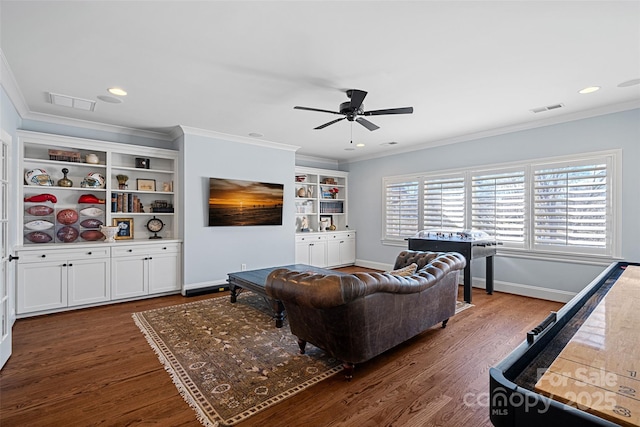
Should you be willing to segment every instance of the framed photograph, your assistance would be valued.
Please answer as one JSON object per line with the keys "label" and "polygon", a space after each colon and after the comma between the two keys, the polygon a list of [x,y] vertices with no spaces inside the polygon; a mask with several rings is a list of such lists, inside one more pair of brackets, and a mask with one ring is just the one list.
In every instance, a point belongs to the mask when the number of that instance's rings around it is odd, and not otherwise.
{"label": "framed photograph", "polygon": [[137,179],[137,190],[148,191],[156,191],[156,181],[153,179]]}
{"label": "framed photograph", "polygon": [[113,226],[120,226],[118,232],[115,237],[116,241],[117,240],[133,239],[133,234],[134,232],[133,225],[134,227],[133,218],[113,218],[112,223]]}
{"label": "framed photograph", "polygon": [[325,229],[320,231],[325,231],[329,229],[333,222],[333,217],[330,215],[320,215],[320,223],[326,223]]}

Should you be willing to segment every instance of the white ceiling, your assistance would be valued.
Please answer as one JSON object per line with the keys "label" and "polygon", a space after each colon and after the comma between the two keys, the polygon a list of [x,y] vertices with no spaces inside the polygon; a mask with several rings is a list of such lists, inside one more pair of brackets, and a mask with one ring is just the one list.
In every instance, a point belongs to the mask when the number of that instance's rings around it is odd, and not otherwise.
{"label": "white ceiling", "polygon": [[[640,85],[618,87],[619,83],[640,78],[640,2],[634,1],[230,1],[0,1],[1,48],[28,110],[27,116],[44,119],[49,115],[167,133],[179,125],[249,138],[250,132],[264,135],[258,139],[302,147],[297,154],[341,160],[369,157],[505,131],[640,107]],[[365,110],[413,106],[414,114],[367,117],[381,128],[373,132],[344,120],[322,130],[312,129],[339,116],[292,109],[298,105],[335,111],[347,98],[344,90],[354,88],[368,91]],[[94,113],[48,104],[48,92],[97,101]],[[113,104],[97,100],[115,85],[129,91],[122,104]],[[529,110],[558,103],[565,104],[561,109],[535,114]],[[577,91],[593,84],[603,89],[587,96]],[[367,145],[348,152],[358,141]]]}

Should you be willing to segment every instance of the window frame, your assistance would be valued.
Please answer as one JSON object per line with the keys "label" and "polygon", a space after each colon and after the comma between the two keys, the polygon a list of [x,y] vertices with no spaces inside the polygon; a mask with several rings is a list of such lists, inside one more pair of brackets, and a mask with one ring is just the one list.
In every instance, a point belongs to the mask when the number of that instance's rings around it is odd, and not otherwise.
{"label": "window frame", "polygon": [[[474,176],[507,173],[520,169],[524,171],[524,238],[522,243],[506,242],[499,246],[499,252],[520,256],[537,258],[558,259],[566,258],[586,260],[591,259],[620,259],[622,234],[621,233],[622,215],[621,211],[622,173],[622,150],[616,149],[606,151],[582,153],[498,164],[459,169],[452,169],[386,177],[382,177],[382,219],[381,240],[384,245],[406,246],[406,239],[413,236],[390,236],[386,234],[386,198],[387,184],[404,180],[418,181],[418,227],[425,224],[425,182],[429,180],[446,179],[456,176],[464,176],[465,197],[464,204],[464,229],[470,229],[472,221],[472,184]],[[577,163],[602,162],[606,162],[607,173],[606,192],[607,196],[606,231],[606,247],[595,250],[580,246],[556,246],[535,244],[535,203],[534,180],[536,170],[560,167]]]}

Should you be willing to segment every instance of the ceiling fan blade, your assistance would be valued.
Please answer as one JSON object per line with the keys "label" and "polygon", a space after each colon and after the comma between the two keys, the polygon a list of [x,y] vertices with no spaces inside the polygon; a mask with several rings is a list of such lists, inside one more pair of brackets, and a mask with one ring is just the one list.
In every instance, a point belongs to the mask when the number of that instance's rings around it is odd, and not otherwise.
{"label": "ceiling fan blade", "polygon": [[371,122],[363,118],[359,117],[355,120],[370,131],[373,131],[379,129],[379,127]]}
{"label": "ceiling fan blade", "polygon": [[367,92],[362,90],[352,89],[350,98],[351,99],[349,108],[353,111],[357,111],[359,109],[363,102],[367,94]]}
{"label": "ceiling fan blade", "polygon": [[319,126],[313,129],[318,130],[319,130],[345,119],[347,117],[341,117],[343,118],[336,119],[334,120]]}
{"label": "ceiling fan blade", "polygon": [[368,116],[378,115],[397,114],[409,114],[413,113],[413,107],[402,107],[404,108],[399,108],[387,109],[367,111],[362,113],[361,115]]}
{"label": "ceiling fan blade", "polygon": [[295,106],[294,109],[304,110],[311,111],[322,112],[334,114],[343,114],[339,112],[338,112],[321,109],[306,107],[299,106]]}

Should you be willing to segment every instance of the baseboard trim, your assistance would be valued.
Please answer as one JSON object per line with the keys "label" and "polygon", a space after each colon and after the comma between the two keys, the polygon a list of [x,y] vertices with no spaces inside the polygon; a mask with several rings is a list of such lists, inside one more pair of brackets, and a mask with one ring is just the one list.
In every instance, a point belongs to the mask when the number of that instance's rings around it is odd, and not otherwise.
{"label": "baseboard trim", "polygon": [[[528,297],[565,303],[569,301],[577,294],[573,292],[522,284],[499,281],[494,281],[494,291],[508,293]],[[473,278],[472,285],[475,288],[486,289],[486,283],[484,278]]]}
{"label": "baseboard trim", "polygon": [[182,295],[187,297],[200,295],[208,293],[212,293],[221,292],[228,290],[229,288],[228,282],[225,280],[216,280],[218,281],[200,282],[201,283],[185,284],[182,290]]}
{"label": "baseboard trim", "polygon": [[357,259],[355,263],[355,266],[373,269],[384,271],[388,271],[393,269],[393,264],[380,263],[358,259]]}

